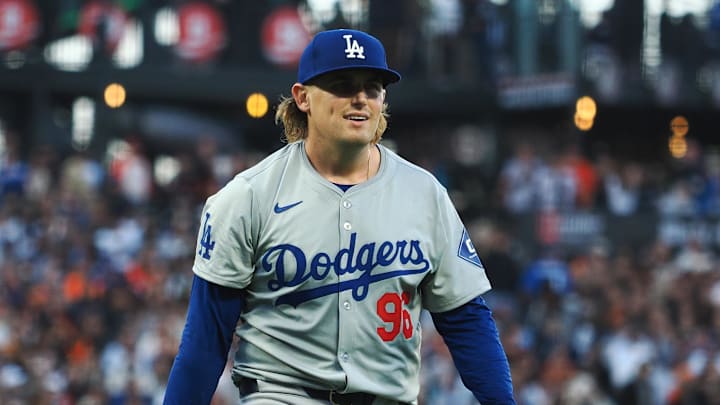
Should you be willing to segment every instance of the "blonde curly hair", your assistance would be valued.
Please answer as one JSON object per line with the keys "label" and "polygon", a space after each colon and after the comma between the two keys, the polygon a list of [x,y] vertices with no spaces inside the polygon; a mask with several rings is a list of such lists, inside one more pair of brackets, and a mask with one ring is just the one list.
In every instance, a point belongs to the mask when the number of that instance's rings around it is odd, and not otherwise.
{"label": "blonde curly hair", "polygon": [[[283,97],[281,98],[275,114],[275,124],[282,124],[284,131],[284,135],[283,140],[290,143],[307,138],[308,134],[308,125],[307,114],[299,109],[295,101],[292,97]],[[379,121],[378,127],[372,141],[373,145],[379,142],[388,125],[387,118],[389,118],[388,107],[388,103],[383,103],[382,112]]]}

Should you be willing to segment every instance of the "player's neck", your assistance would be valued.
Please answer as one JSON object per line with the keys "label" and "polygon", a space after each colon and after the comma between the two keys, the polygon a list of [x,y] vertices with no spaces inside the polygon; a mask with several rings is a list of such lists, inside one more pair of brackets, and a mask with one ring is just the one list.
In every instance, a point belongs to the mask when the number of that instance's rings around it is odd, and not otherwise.
{"label": "player's neck", "polygon": [[369,180],[378,170],[380,158],[376,145],[372,144],[356,147],[332,147],[316,142],[309,142],[305,141],[305,151],[312,165],[319,174],[329,181],[338,184],[358,184]]}

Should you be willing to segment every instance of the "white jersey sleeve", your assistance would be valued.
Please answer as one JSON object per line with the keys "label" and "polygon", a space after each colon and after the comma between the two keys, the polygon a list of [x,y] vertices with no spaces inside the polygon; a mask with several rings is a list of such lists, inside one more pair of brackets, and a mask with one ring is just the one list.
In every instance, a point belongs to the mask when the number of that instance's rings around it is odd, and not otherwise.
{"label": "white jersey sleeve", "polygon": [[436,229],[434,244],[440,253],[433,270],[422,285],[423,307],[432,312],[445,312],[456,308],[483,293],[491,289],[490,284],[481,261],[475,249],[470,237],[445,189],[440,187],[437,194]]}
{"label": "white jersey sleeve", "polygon": [[200,220],[193,270],[196,275],[206,280],[223,286],[241,289],[247,286],[252,279],[254,266],[252,234],[253,228],[252,217],[253,193],[247,181],[240,176],[236,176],[233,180],[206,201]]}

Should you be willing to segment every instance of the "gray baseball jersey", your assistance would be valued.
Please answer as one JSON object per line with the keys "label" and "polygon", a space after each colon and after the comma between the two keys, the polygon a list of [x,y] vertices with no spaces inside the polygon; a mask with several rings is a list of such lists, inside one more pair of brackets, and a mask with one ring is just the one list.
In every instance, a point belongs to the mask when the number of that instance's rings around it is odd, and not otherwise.
{"label": "gray baseball jersey", "polygon": [[444,187],[429,173],[380,145],[381,163],[377,176],[344,192],[318,174],[310,164],[302,141],[286,145],[253,167],[241,173],[207,201],[202,213],[194,271],[198,276],[216,284],[246,290],[246,303],[237,333],[243,339],[235,358],[234,372],[254,378],[346,392],[365,392],[406,402],[414,401],[418,395],[421,339],[420,322],[421,308],[436,312],[452,310],[491,288],[490,284],[469,237]]}

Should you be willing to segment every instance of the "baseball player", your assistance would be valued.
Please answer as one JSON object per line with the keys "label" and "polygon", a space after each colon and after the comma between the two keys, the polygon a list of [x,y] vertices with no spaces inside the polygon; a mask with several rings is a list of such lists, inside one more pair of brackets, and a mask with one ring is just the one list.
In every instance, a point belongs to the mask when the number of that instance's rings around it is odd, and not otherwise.
{"label": "baseball player", "polygon": [[386,126],[386,86],[400,80],[400,74],[388,68],[384,47],[375,37],[360,31],[346,29],[319,32],[303,52],[291,96],[281,101],[275,119],[283,125],[288,144],[236,177],[207,201],[202,212],[193,269],[194,277],[186,324],[166,389],[165,404],[209,404],[224,366],[234,331],[240,338],[232,372],[242,404],[365,404],[369,405],[416,404],[419,391],[421,309],[427,309],[449,348],[464,383],[482,404],[514,404],[509,367],[492,315],[481,295],[491,288],[478,255],[446,191],[431,174],[378,144]]}

